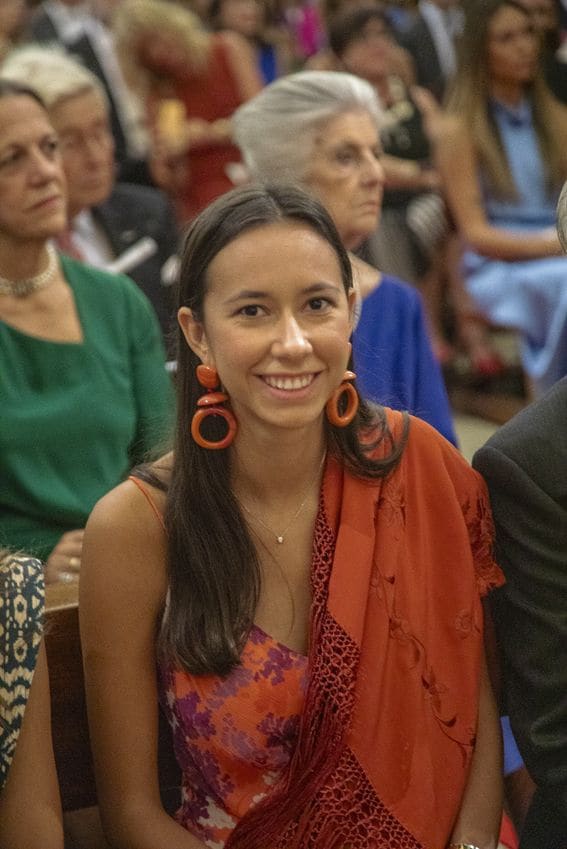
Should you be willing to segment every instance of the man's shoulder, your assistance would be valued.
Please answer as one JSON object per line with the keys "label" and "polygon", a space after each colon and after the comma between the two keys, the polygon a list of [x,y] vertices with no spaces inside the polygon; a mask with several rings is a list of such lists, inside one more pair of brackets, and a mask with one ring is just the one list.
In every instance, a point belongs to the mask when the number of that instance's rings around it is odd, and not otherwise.
{"label": "man's shoulder", "polygon": [[114,188],[110,196],[100,208],[110,207],[121,208],[130,210],[131,209],[139,216],[141,211],[150,210],[157,210],[169,213],[170,209],[169,203],[167,198],[161,190],[148,186],[131,183],[124,183],[120,182],[115,184]]}
{"label": "man's shoulder", "polygon": [[567,377],[560,381],[545,395],[521,411],[513,418],[499,429],[487,442],[487,446],[509,453],[524,449],[530,446],[536,448],[538,444],[545,444],[550,440],[560,449],[567,452]]}
{"label": "man's shoulder", "polygon": [[431,40],[431,35],[430,30],[424,18],[421,14],[417,13],[413,21],[399,36],[397,40],[405,47],[416,46],[421,46],[425,38]]}
{"label": "man's shoulder", "polygon": [[565,473],[567,469],[567,377],[543,397],[522,411],[495,433],[482,448],[477,451],[472,463],[491,485],[494,480],[506,479],[514,468],[519,470],[525,483],[529,480],[555,499],[563,499],[565,495]]}
{"label": "man's shoulder", "polygon": [[44,4],[41,4],[32,15],[27,26],[27,33],[30,39],[41,43],[57,41],[60,39],[55,25],[47,11]]}

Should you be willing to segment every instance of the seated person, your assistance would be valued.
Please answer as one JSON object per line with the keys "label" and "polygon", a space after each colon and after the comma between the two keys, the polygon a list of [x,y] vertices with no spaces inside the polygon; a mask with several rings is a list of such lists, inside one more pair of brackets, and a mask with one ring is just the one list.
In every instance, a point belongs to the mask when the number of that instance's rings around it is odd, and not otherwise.
{"label": "seated person", "polygon": [[384,112],[380,135],[384,153],[382,160],[386,177],[380,226],[362,245],[361,255],[385,273],[392,274],[419,286],[424,299],[434,349],[441,363],[447,364],[455,352],[445,337],[446,312],[445,287],[454,315],[454,339],[468,357],[473,374],[488,376],[502,370],[502,364],[491,347],[485,323],[475,320],[459,269],[461,250],[450,227],[439,174],[433,163],[433,150],[441,116],[441,109],[428,89],[405,83],[397,69],[396,53],[397,47],[387,15],[373,4],[347,9],[332,20],[329,33],[330,44],[343,69],[368,81],[375,89]]}
{"label": "seated person", "polygon": [[[180,220],[184,225],[211,201],[231,189],[241,170],[239,152],[232,139],[231,117],[237,107],[261,89],[262,81],[251,46],[239,33],[227,31],[212,33],[204,28],[201,20],[183,5],[162,0],[121,0],[113,19],[113,33],[125,80],[144,104],[147,123],[153,139],[152,174],[157,184],[163,187],[174,201]],[[173,131],[167,118],[169,106],[176,100],[180,119],[174,123]]]}
{"label": "seated person", "polygon": [[44,598],[44,581],[41,563],[34,559],[0,550],[0,723],[0,847],[8,849],[63,849],[63,830],[61,809],[51,736],[49,684],[45,648],[42,642]]}
{"label": "seated person", "polygon": [[[374,90],[368,83],[352,75],[336,72],[306,71],[277,80],[237,111],[234,120],[234,133],[253,178],[269,183],[288,182],[299,183],[325,204],[331,215],[346,248],[354,251],[378,225],[384,178],[379,137],[382,115]],[[421,298],[414,289],[394,277],[384,274],[351,254],[359,301],[359,320],[352,335],[359,382],[366,396],[399,409],[408,409],[426,420],[453,442],[455,438],[448,400],[439,367],[433,355],[426,326]]]}
{"label": "seated person", "polygon": [[165,354],[154,310],[139,288],[128,278],[94,269],[56,252],[51,240],[66,227],[65,182],[56,135],[42,101],[33,90],[6,80],[0,80],[0,476],[0,545],[29,552],[47,562],[47,579],[67,579],[80,568],[83,528],[94,503],[128,473],[129,469],[168,436],[172,404],[171,385],[165,369]]}
{"label": "seated person", "polygon": [[98,268],[107,268],[122,257],[127,261],[116,269],[128,273],[152,303],[166,339],[173,322],[173,297],[170,287],[175,277],[178,233],[172,209],[164,195],[158,190],[131,184],[115,184],[114,145],[109,122],[108,102],[103,88],[97,78],[73,59],[54,49],[32,46],[13,52],[0,71],[0,76],[33,87],[48,107],[51,122],[60,138],[62,160],[67,182],[69,229],[59,243],[63,251]]}
{"label": "seated person", "polygon": [[505,703],[520,752],[536,785],[536,791],[522,831],[521,849],[565,849],[567,837],[567,505],[565,485],[567,465],[567,379],[563,379],[536,403],[524,410],[497,432],[475,456],[473,465],[487,480],[496,528],[496,554],[506,576],[506,584],[492,596],[493,616],[502,657],[503,687]]}
{"label": "seated person", "polygon": [[517,330],[522,340],[522,364],[536,394],[542,394],[567,372],[567,259],[562,256],[555,228],[555,207],[560,188],[567,176],[567,159],[564,139],[567,132],[567,109],[552,97],[539,75],[539,44],[529,12],[515,0],[483,0],[473,6],[465,24],[458,69],[438,143],[438,162],[448,203],[467,247],[462,264],[466,287],[479,312],[492,323]]}

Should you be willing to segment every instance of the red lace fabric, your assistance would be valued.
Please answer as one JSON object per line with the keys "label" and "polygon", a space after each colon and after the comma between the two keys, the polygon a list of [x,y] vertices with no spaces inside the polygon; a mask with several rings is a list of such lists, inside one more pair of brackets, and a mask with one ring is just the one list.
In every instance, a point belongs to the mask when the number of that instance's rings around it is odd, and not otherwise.
{"label": "red lace fabric", "polygon": [[[491,556],[491,524],[486,492],[482,481],[457,452],[424,423],[412,419],[408,444],[398,468],[384,481],[368,483],[351,477],[333,459],[328,462],[323,491],[329,538],[335,535],[334,560],[323,558],[314,565],[310,662],[310,679],[295,753],[279,784],[239,822],[226,845],[227,849],[432,849],[446,844],[461,803],[475,742],[483,629],[480,594],[504,581]],[[401,433],[401,415],[389,412],[389,424],[395,434]]]}

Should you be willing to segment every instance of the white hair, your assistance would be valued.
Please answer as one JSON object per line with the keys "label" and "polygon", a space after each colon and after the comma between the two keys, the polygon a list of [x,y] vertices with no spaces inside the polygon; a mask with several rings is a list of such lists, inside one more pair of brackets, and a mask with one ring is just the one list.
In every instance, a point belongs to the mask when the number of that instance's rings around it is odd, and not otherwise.
{"label": "white hair", "polygon": [[241,150],[245,162],[253,178],[263,182],[289,182],[302,183],[306,176],[317,133],[335,117],[348,112],[362,110],[369,114],[379,131],[383,121],[383,112],[373,87],[367,82],[351,74],[333,71],[303,71],[282,78],[269,85],[234,113],[232,121],[234,138]]}
{"label": "white hair", "polygon": [[30,45],[11,51],[0,68],[0,78],[10,80],[27,86],[36,92],[49,110],[68,98],[96,90],[107,102],[106,93],[99,79],[79,62],[56,47],[45,48],[40,46]]}

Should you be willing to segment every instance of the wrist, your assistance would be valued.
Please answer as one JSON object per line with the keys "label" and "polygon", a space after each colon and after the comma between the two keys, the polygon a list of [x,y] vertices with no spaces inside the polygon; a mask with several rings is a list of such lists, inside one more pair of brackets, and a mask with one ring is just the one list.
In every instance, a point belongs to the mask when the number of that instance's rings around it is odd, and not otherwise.
{"label": "wrist", "polygon": [[461,843],[452,843],[448,845],[447,849],[480,849],[476,845],[468,843],[464,843],[460,842]]}

